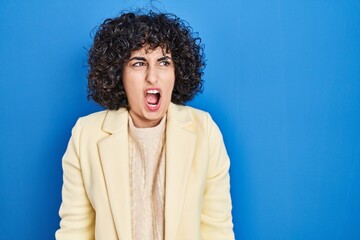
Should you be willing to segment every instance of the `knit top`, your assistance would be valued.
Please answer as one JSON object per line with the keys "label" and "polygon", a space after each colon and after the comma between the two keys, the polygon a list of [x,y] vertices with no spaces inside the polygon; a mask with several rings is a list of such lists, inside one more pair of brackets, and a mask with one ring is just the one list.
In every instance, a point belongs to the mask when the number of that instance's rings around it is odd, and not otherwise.
{"label": "knit top", "polygon": [[133,240],[164,240],[164,224],[165,180],[165,129],[166,115],[157,126],[149,128],[139,128],[135,127],[129,115],[129,148],[130,170],[131,207],[132,227]]}

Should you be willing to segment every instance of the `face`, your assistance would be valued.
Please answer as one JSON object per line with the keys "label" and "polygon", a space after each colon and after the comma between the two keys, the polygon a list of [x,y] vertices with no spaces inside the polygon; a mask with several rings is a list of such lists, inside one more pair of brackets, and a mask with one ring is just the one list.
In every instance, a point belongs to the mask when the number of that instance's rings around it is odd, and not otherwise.
{"label": "face", "polygon": [[143,128],[156,126],[161,120],[167,112],[170,103],[175,80],[175,69],[171,54],[159,47],[153,50],[143,47],[144,48],[132,52],[128,62],[125,63],[122,75],[123,82],[129,105],[129,113],[133,121],[135,126]]}

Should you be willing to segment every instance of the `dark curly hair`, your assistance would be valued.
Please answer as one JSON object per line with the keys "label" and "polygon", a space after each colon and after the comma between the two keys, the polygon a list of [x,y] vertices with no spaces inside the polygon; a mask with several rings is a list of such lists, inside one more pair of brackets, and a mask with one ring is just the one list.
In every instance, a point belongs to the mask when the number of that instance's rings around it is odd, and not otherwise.
{"label": "dark curly hair", "polygon": [[159,13],[151,11],[145,13],[140,11],[135,12],[126,12],[115,18],[111,19],[106,19],[99,27],[95,35],[93,45],[89,51],[88,94],[88,98],[94,100],[102,106],[111,110],[116,110],[123,107],[128,109],[128,102],[122,80],[122,73],[124,65],[130,57],[132,51],[138,50],[147,45],[151,50],[160,47],[168,53],[171,53],[175,68],[175,83],[171,100],[173,103],[183,105],[197,94],[202,91],[203,85],[202,79],[205,62],[201,40],[188,24],[173,14],[165,13]]}

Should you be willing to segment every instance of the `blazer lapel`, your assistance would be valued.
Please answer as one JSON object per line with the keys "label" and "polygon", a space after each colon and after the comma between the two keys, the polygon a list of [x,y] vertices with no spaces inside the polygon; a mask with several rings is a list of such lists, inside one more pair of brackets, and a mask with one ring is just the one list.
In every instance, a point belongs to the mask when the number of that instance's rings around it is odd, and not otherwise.
{"label": "blazer lapel", "polygon": [[189,174],[194,155],[196,140],[196,135],[186,127],[192,123],[191,118],[185,108],[180,109],[179,107],[171,103],[167,115],[166,140],[166,168],[165,217],[165,240],[177,239],[176,238],[179,223],[183,209],[183,205],[186,194]]}
{"label": "blazer lapel", "polygon": [[131,206],[130,202],[129,171],[128,146],[128,113],[124,108],[117,111],[109,111],[104,121],[103,130],[111,134],[107,137],[101,140],[98,144],[101,162],[106,183],[107,191],[113,218],[118,236],[119,239],[131,239]]}

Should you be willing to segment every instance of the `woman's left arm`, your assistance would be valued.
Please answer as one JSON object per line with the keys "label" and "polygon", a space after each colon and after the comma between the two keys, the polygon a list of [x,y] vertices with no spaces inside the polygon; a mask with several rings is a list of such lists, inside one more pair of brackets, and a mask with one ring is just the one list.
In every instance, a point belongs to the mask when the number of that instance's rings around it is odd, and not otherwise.
{"label": "woman's left arm", "polygon": [[232,207],[230,192],[230,180],[229,173],[230,161],[224,144],[222,135],[218,127],[208,114],[208,125],[209,133],[208,131],[209,151],[209,163],[206,182],[201,219],[201,232],[203,240],[220,240],[218,239],[227,240],[231,240],[235,239],[233,230],[232,215],[231,213]]}

